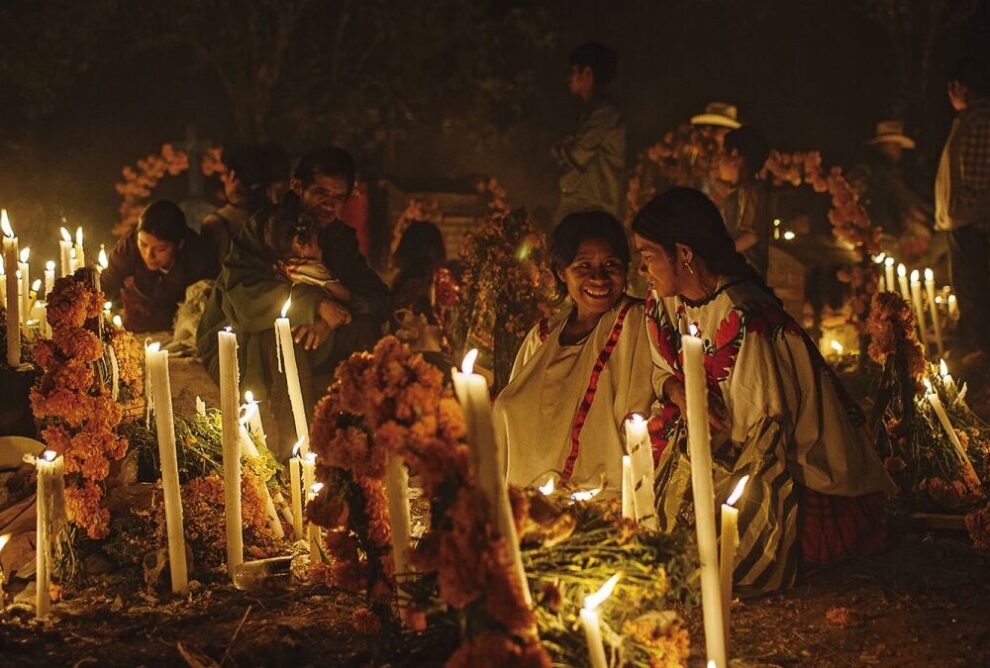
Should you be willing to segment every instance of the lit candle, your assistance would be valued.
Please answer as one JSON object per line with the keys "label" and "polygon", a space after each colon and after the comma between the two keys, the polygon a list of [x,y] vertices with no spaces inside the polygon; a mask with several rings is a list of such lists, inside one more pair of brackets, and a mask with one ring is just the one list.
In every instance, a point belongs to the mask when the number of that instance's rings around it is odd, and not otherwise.
{"label": "lit candle", "polygon": [[248,390],[244,392],[245,404],[244,408],[246,421],[248,429],[252,437],[267,447],[267,438],[265,433],[260,415],[260,410],[259,403],[255,400],[252,392]]}
{"label": "lit candle", "polygon": [[733,587],[733,573],[735,565],[735,557],[739,542],[738,527],[738,509],[733,506],[740,499],[750,475],[745,475],[739,482],[730,496],[721,507],[720,576],[721,586],[723,617],[727,650],[730,636],[730,610]]}
{"label": "lit candle", "polygon": [[937,393],[936,393],[927,377],[923,379],[926,389],[926,397],[932,407],[958,456],[964,465],[968,467],[977,485],[981,484],[973,466],[953,427]]}
{"label": "lit candle", "polygon": [[42,284],[42,279],[35,279],[31,286],[29,291],[28,310],[32,318],[35,307],[38,301],[38,296],[40,292]]}
{"label": "lit candle", "polygon": [[583,607],[580,612],[580,618],[587,644],[590,664],[592,668],[608,668],[608,663],[605,652],[600,626],[600,621],[597,609],[600,604],[610,596],[621,575],[617,573],[607,580],[598,591],[585,598]]}
{"label": "lit candle", "polygon": [[292,506],[292,520],[294,535],[297,540],[304,538],[303,521],[303,510],[301,490],[301,460],[298,454],[302,443],[297,443],[293,449],[289,463],[291,500]]}
{"label": "lit candle", "polygon": [[691,474],[700,565],[706,653],[720,667],[727,667],[724,628],[714,516],[714,499],[707,391],[702,340],[697,335],[697,328],[691,324],[691,333],[681,337],[684,363],[688,440],[691,463]]}
{"label": "lit candle", "polygon": [[52,450],[45,450],[42,456],[33,460],[36,466],[37,480],[36,503],[36,618],[46,617],[50,609],[51,555],[51,530],[53,520],[63,512],[53,506],[62,499],[64,468],[64,459]]}
{"label": "lit candle", "polygon": [[74,247],[70,249],[70,269],[73,274],[80,266],[77,260],[77,252]]}
{"label": "lit candle", "polygon": [[45,299],[47,300],[53,289],[55,277],[55,261],[50,260],[45,263],[44,278]]}
{"label": "lit candle", "polygon": [[73,272],[71,252],[73,247],[71,235],[64,226],[60,228],[61,239],[59,243],[60,247],[61,277],[69,276]]}
{"label": "lit candle", "polygon": [[540,493],[545,496],[549,496],[552,495],[555,489],[555,478],[551,475],[545,484],[538,487],[537,488]]}
{"label": "lit candle", "polygon": [[30,249],[27,247],[20,249],[19,255],[18,270],[20,274],[21,286],[21,324],[25,326],[30,317],[31,304],[30,303],[30,267],[29,263],[30,253]]}
{"label": "lit candle", "polygon": [[171,582],[173,594],[186,592],[188,582],[183,523],[183,514],[178,473],[174,425],[168,363],[168,351],[160,350],[157,342],[146,347],[147,368],[152,388],[154,409],[158,441],[165,509]]}
{"label": "lit candle", "polygon": [[910,304],[911,300],[907,277],[907,271],[905,266],[902,262],[897,268],[898,282],[900,289],[901,297]]}
{"label": "lit candle", "polygon": [[924,273],[925,277],[925,287],[927,299],[928,309],[931,315],[938,353],[941,355],[944,354],[944,344],[941,329],[940,317],[936,305],[934,272],[931,268],[926,268]]}
{"label": "lit candle", "polygon": [[[311,564],[321,560],[319,528],[314,522],[309,522],[308,532]],[[308,487],[307,503],[313,502],[324,486],[324,483],[314,483]]]}
{"label": "lit candle", "polygon": [[275,320],[275,330],[277,350],[281,364],[281,368],[284,372],[294,421],[297,441],[301,443],[301,451],[304,455],[309,452],[309,436],[307,420],[294,349],[294,341],[292,335],[290,322],[287,316],[291,303],[290,299],[285,302],[281,312],[281,316]]}
{"label": "lit candle", "polygon": [[397,581],[399,575],[410,572],[409,554],[411,535],[411,526],[408,493],[408,472],[402,458],[391,454],[388,461],[386,476],[386,492],[388,503],[394,566],[394,571]]}
{"label": "lit candle", "polygon": [[917,325],[921,340],[926,352],[928,348],[928,341],[921,290],[920,272],[916,269],[911,272],[910,281],[911,300],[916,317]]}
{"label": "lit candle", "polygon": [[0,286],[0,302],[6,309],[6,282],[5,261],[2,254],[0,254],[0,283],[3,283]]}
{"label": "lit candle", "polygon": [[633,507],[635,520],[651,530],[658,530],[658,521],[655,509],[655,502],[653,485],[654,469],[652,450],[647,421],[640,414],[633,414],[625,422],[626,447],[631,457],[631,472],[633,495]]}
{"label": "lit candle", "polygon": [[[878,292],[882,292],[886,290],[883,272],[878,269],[877,276],[878,283],[877,290]],[[886,258],[886,253],[880,253],[879,255],[874,257],[874,262],[878,267],[882,267]]]}
{"label": "lit candle", "polygon": [[954,294],[949,294],[947,298],[947,310],[949,317],[957,321],[959,317],[958,305],[956,297]]}
{"label": "lit candle", "polygon": [[939,364],[939,370],[943,383],[948,390],[955,392],[956,388],[954,380],[949,372],[948,367],[944,359],[940,359]]}
{"label": "lit candle", "polygon": [[522,562],[518,538],[506,487],[504,458],[495,442],[491,412],[490,394],[486,379],[479,374],[473,373],[473,366],[478,354],[477,349],[471,349],[462,360],[462,370],[452,369],[452,378],[455,392],[463,410],[467,430],[471,459],[479,489],[488,501],[489,507],[494,513],[494,524],[506,542],[511,564],[527,605],[533,605]]}
{"label": "lit candle", "polygon": [[7,309],[6,330],[7,344],[6,349],[8,367],[17,368],[21,362],[21,343],[19,327],[20,317],[20,304],[18,294],[18,275],[17,268],[19,259],[18,246],[18,240],[13,232],[6,209],[1,209],[0,214],[0,227],[3,233],[3,245],[4,265],[7,270],[6,277],[6,305]]}
{"label": "lit candle", "polygon": [[886,291],[895,291],[894,268],[895,261],[893,257],[888,257],[884,259],[885,282]]}
{"label": "lit candle", "polygon": [[[280,539],[284,538],[284,531],[273,499],[266,483],[262,483],[261,487],[269,528],[275,538]],[[260,454],[245,424],[246,418],[241,418],[239,425],[239,439],[241,447],[240,456],[256,459],[260,458]]]}
{"label": "lit candle", "polygon": [[236,335],[228,328],[218,333],[219,355],[220,402],[222,422],[222,435],[227,565],[229,575],[233,577],[235,567],[243,562],[243,545],[241,499],[240,425],[238,420],[239,400],[240,393],[238,388],[239,378]]}
{"label": "lit candle", "polygon": [[76,240],[74,249],[76,252],[76,265],[78,269],[86,266],[84,246],[83,245],[83,232],[81,226],[77,227],[75,238]]}
{"label": "lit candle", "polygon": [[106,270],[109,266],[108,256],[102,243],[100,249],[98,256],[97,269],[99,273],[101,273]]}
{"label": "lit candle", "polygon": [[622,518],[635,520],[635,515],[633,495],[634,494],[633,483],[633,477],[631,459],[629,455],[622,455],[622,474],[623,478],[622,483]]}

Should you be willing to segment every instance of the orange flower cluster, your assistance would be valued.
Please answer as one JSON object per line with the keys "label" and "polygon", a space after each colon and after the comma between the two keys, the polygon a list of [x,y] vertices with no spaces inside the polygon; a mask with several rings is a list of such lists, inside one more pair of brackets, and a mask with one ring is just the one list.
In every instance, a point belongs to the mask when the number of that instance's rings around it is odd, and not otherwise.
{"label": "orange flower cluster", "polygon": [[883,366],[892,355],[902,348],[906,357],[907,372],[919,385],[926,369],[924,351],[916,336],[915,317],[912,308],[900,295],[889,291],[876,294],[873,298],[869,317],[867,323],[867,332],[870,338],[868,352],[872,360]]}
{"label": "orange flower cluster", "polygon": [[143,347],[131,333],[125,330],[113,327],[110,333],[110,343],[113,348],[117,362],[121,384],[129,388],[131,397],[141,397],[144,392],[144,354]]}
{"label": "orange flower cluster", "polygon": [[123,200],[118,210],[121,220],[113,231],[118,234],[124,233],[132,228],[147,200],[158,183],[166,175],[176,176],[189,168],[188,155],[183,151],[174,149],[170,144],[163,144],[159,153],[153,153],[137,161],[136,167],[126,166],[122,169],[123,180],[114,185],[116,190]]}
{"label": "orange flower cluster", "polygon": [[650,668],[679,668],[686,665],[690,654],[690,634],[680,620],[670,621],[661,613],[648,613],[625,623],[622,630],[624,634],[650,650]]}
{"label": "orange flower cluster", "polygon": [[550,668],[553,662],[540,643],[534,639],[523,641],[492,631],[488,631],[475,636],[464,642],[445,664],[445,668],[499,668],[505,666],[512,666],[516,668]]}
{"label": "orange flower cluster", "polygon": [[[66,495],[69,519],[94,539],[104,539],[109,533],[109,512],[101,506],[104,482],[110,475],[112,463],[123,458],[127,451],[127,441],[116,433],[122,417],[122,408],[112,397],[112,390],[97,369],[103,362],[106,345],[95,332],[99,327],[104,295],[81,281],[66,277],[57,280],[49,297],[48,319],[53,331],[52,339],[39,339],[35,345],[35,360],[44,372],[30,392],[30,399],[34,415],[42,424],[41,434],[48,447],[64,457],[66,474]],[[137,354],[132,349],[137,344],[129,334],[118,331],[113,340],[125,354],[126,366],[121,367],[121,381],[131,389],[142,382],[143,367],[132,358]]]}

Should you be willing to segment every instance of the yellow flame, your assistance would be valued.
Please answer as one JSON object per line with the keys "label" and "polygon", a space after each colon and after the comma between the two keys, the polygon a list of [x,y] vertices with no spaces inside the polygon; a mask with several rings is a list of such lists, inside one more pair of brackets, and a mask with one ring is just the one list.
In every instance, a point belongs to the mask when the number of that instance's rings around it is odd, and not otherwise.
{"label": "yellow flame", "polygon": [[3,549],[9,541],[11,537],[11,533],[7,533],[0,536],[0,553]]}
{"label": "yellow flame", "polygon": [[944,359],[940,359],[939,364],[939,368],[940,374],[942,378],[946,378],[949,374],[948,368],[946,363]]}
{"label": "yellow flame", "polygon": [[281,310],[281,317],[284,318],[287,316],[287,313],[291,305],[291,298],[287,299],[283,306]]}
{"label": "yellow flame", "polygon": [[83,231],[80,225],[76,230],[76,234],[75,236],[77,245],[82,246],[83,244]]}
{"label": "yellow flame", "polygon": [[601,492],[601,488],[593,488],[595,489],[577,491],[571,494],[571,500],[580,502],[589,501]]}
{"label": "yellow flame", "polygon": [[109,265],[108,258],[107,254],[104,248],[101,247],[98,256],[98,264],[101,269],[107,269]]}
{"label": "yellow flame", "polygon": [[643,416],[637,413],[633,413],[627,420],[630,424],[635,425],[641,425],[644,421]]}
{"label": "yellow flame", "polygon": [[20,250],[20,263],[28,263],[30,255],[30,248],[26,247]]}
{"label": "yellow flame", "polygon": [[54,461],[58,455],[55,451],[51,450],[45,450],[42,454],[42,458],[47,461],[50,462]]}
{"label": "yellow flame", "polygon": [[477,349],[470,349],[465,355],[462,361],[461,369],[463,374],[473,374],[474,365],[479,354]]}
{"label": "yellow flame", "polygon": [[689,334],[692,336],[697,336],[699,332],[699,328],[694,324],[693,323],[688,326]]}
{"label": "yellow flame", "polygon": [[838,341],[832,340],[830,343],[831,348],[838,354],[842,354],[845,348]]}
{"label": "yellow flame", "polygon": [[298,456],[302,446],[302,440],[298,440],[292,449],[292,457],[296,457]]}
{"label": "yellow flame", "polygon": [[934,281],[934,272],[931,268],[927,268],[924,270],[924,274],[926,282],[930,281]]}
{"label": "yellow flame", "polygon": [[252,404],[254,403],[254,396],[252,391],[250,390],[246,390],[244,394],[245,400],[247,403]]}
{"label": "yellow flame", "polygon": [[45,263],[46,271],[50,272],[54,272],[56,264],[53,260],[50,260]]}
{"label": "yellow flame", "polygon": [[7,237],[14,237],[14,235],[7,211],[5,208],[0,211],[0,228],[2,228],[3,235]]}
{"label": "yellow flame", "polygon": [[309,463],[315,464],[317,457],[316,453],[312,452],[310,452],[306,454],[306,461]]}
{"label": "yellow flame", "polygon": [[32,282],[31,286],[31,290],[34,292],[38,292],[40,290],[42,282],[41,279],[36,279]]}
{"label": "yellow flame", "polygon": [[907,271],[905,265],[902,263],[898,265],[897,269],[897,273],[899,277],[906,277],[907,275]]}
{"label": "yellow flame", "polygon": [[918,282],[920,279],[920,274],[919,270],[915,269],[911,271],[910,277],[910,281],[913,283]]}
{"label": "yellow flame", "polygon": [[887,257],[884,261],[885,266],[893,267],[895,263],[895,259],[892,257]]}
{"label": "yellow flame", "polygon": [[112,321],[115,326],[120,329],[123,329],[123,325],[121,316],[119,315],[114,315]]}
{"label": "yellow flame", "polygon": [[621,573],[616,573],[610,578],[594,593],[587,596],[584,600],[584,609],[591,611],[597,609],[601,603],[605,601],[612,593],[620,578]]}
{"label": "yellow flame", "polygon": [[928,393],[932,393],[932,384],[928,379],[927,377],[922,379],[926,389],[927,394]]}
{"label": "yellow flame", "polygon": [[793,231],[789,230],[783,233],[783,236],[784,240],[790,241],[796,238],[796,234]]}
{"label": "yellow flame", "polygon": [[542,494],[546,496],[550,495],[554,492],[555,488],[555,480],[553,476],[550,476],[547,482],[543,485],[538,487],[538,491]]}
{"label": "yellow flame", "polygon": [[146,352],[155,353],[159,352],[160,348],[160,342],[153,342],[153,343],[146,345]]}
{"label": "yellow flame", "polygon": [[748,474],[742,477],[732,493],[726,501],[726,505],[733,506],[742,495],[750,477]]}
{"label": "yellow flame", "polygon": [[881,252],[880,254],[874,257],[874,262],[877,264],[883,264],[886,258],[886,254],[885,252]]}
{"label": "yellow flame", "polygon": [[314,496],[318,495],[325,485],[321,482],[313,483],[310,489],[310,493]]}
{"label": "yellow flame", "polygon": [[64,227],[60,227],[60,233],[63,241],[70,243],[72,242],[72,238],[70,232]]}

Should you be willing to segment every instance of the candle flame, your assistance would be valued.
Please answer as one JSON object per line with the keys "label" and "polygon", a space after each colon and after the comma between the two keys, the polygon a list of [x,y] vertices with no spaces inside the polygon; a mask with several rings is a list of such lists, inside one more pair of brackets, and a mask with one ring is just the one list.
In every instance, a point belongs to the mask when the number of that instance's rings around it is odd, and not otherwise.
{"label": "candle flame", "polygon": [[601,492],[601,487],[588,490],[582,490],[572,493],[570,497],[572,501],[580,502],[589,501]]}
{"label": "candle flame", "polygon": [[36,279],[32,282],[31,286],[31,290],[34,292],[38,292],[40,290],[42,282],[41,279]]}
{"label": "candle flame", "polygon": [[45,461],[50,462],[54,461],[58,455],[55,451],[51,450],[46,450],[42,453],[42,457]]}
{"label": "candle flame", "polygon": [[636,413],[632,413],[627,420],[630,424],[635,425],[641,425],[644,421],[644,417],[640,414]]}
{"label": "candle flame", "polygon": [[247,403],[252,404],[254,403],[254,396],[252,391],[250,390],[246,390],[244,394],[245,400]]}
{"label": "candle flame", "polygon": [[748,474],[742,477],[726,501],[726,505],[733,506],[739,499],[742,495],[750,477]]}
{"label": "candle flame", "polygon": [[792,231],[788,230],[783,233],[783,236],[784,240],[790,241],[796,238],[796,234]]}
{"label": "candle flame", "polygon": [[897,273],[899,277],[906,277],[907,275],[907,271],[905,265],[902,263],[898,265],[897,269]]}
{"label": "candle flame", "polygon": [[45,265],[46,271],[53,272],[54,272],[56,263],[52,260],[48,260]]}
{"label": "candle flame", "polygon": [[112,309],[112,302],[108,301],[107,300],[104,304],[104,310],[108,312]]}
{"label": "candle flame", "polygon": [[884,265],[887,266],[892,267],[895,263],[895,259],[892,257],[887,257],[884,261]]}
{"label": "candle flame", "polygon": [[944,359],[940,359],[939,364],[939,368],[940,374],[942,378],[946,378],[949,374],[948,368],[946,363]]}
{"label": "candle flame", "polygon": [[596,592],[585,597],[584,602],[584,608],[589,611],[593,611],[611,595],[620,578],[621,573],[616,573],[603,584]]}
{"label": "candle flame", "polygon": [[7,533],[0,536],[0,553],[3,549],[9,541],[11,537],[11,533]]}
{"label": "candle flame", "polygon": [[121,316],[119,315],[114,315],[112,321],[114,325],[118,328],[123,329],[123,325]]}
{"label": "candle flame", "polygon": [[26,247],[20,250],[20,263],[28,263],[30,255],[30,248]]}
{"label": "candle flame", "polygon": [[910,275],[910,279],[912,283],[918,282],[920,279],[920,274],[919,270],[915,269],[913,269]]}
{"label": "candle flame", "polygon": [[934,272],[931,268],[927,268],[924,270],[924,274],[926,282],[929,281],[934,281]]}
{"label": "candle flame", "polygon": [[316,453],[312,452],[310,452],[306,454],[306,461],[309,463],[315,464],[317,457]]}
{"label": "candle flame", "polygon": [[547,482],[543,485],[538,487],[538,491],[542,494],[546,496],[550,495],[554,492],[555,488],[555,480],[553,476],[550,476]]}
{"label": "candle flame", "polygon": [[474,365],[479,354],[477,349],[473,348],[466,353],[462,361],[461,369],[463,374],[473,374]]}
{"label": "candle flame", "polygon": [[298,456],[303,443],[302,440],[298,440],[292,449],[292,457],[296,457]]}
{"label": "candle flame", "polygon": [[925,387],[928,394],[931,394],[933,390],[932,385],[928,378],[923,378],[923,382]]}
{"label": "candle flame", "polygon": [[717,663],[713,660],[708,660],[706,668],[718,668]]}
{"label": "candle flame", "polygon": [[155,353],[159,352],[160,348],[160,342],[153,342],[153,343],[146,345],[146,352]]}
{"label": "candle flame", "polygon": [[83,231],[80,225],[76,230],[76,234],[75,236],[77,245],[82,246],[83,244]]}
{"label": "candle flame", "polygon": [[882,251],[879,255],[875,256],[873,260],[876,264],[880,264],[884,263],[886,258],[886,253]]}
{"label": "candle flame", "polygon": [[8,214],[5,208],[0,211],[0,228],[2,228],[3,236],[11,238],[15,236],[14,235],[9,218]]}
{"label": "candle flame", "polygon": [[5,269],[2,256],[1,258],[0,256],[0,275],[4,274],[5,273]]}
{"label": "candle flame", "polygon": [[224,331],[228,333],[232,332],[232,327],[230,326],[225,326]]}
{"label": "candle flame", "polygon": [[291,303],[291,298],[290,298],[285,301],[283,308],[281,310],[281,318],[285,318],[290,307]]}
{"label": "candle flame", "polygon": [[692,336],[697,336],[699,332],[699,328],[694,324],[693,323],[688,326],[689,334]]}
{"label": "candle flame", "polygon": [[104,270],[108,268],[109,265],[107,253],[102,246],[98,255],[98,264],[100,268]]}
{"label": "candle flame", "polygon": [[830,343],[831,348],[838,354],[841,355],[845,349],[842,344],[835,340],[832,340]]}
{"label": "candle flame", "polygon": [[60,227],[60,233],[63,241],[70,243],[72,242],[72,238],[70,232],[64,227]]}
{"label": "candle flame", "polygon": [[325,485],[321,482],[316,482],[311,485],[310,491],[313,496],[318,495]]}

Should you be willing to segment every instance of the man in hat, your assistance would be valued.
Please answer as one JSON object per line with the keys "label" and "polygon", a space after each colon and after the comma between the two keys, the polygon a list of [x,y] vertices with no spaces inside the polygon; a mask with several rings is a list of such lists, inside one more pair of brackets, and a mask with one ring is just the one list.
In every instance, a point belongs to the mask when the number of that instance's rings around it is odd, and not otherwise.
{"label": "man in hat", "polygon": [[990,79],[985,62],[976,58],[967,58],[956,64],[948,75],[948,97],[957,114],[941,155],[935,186],[935,222],[938,229],[948,231],[952,282],[958,301],[959,315],[959,341],[953,352],[953,357],[962,358],[965,365],[985,363],[990,349],[990,301],[986,298],[990,290]]}
{"label": "man in hat", "polygon": [[579,47],[571,53],[568,86],[571,94],[579,98],[583,106],[577,130],[567,135],[551,148],[551,154],[560,169],[560,201],[555,217],[556,223],[569,213],[601,209],[619,218],[622,203],[624,174],[626,163],[626,127],[618,107],[605,94],[606,87],[614,77],[617,67],[617,57],[614,50],[604,45],[592,42]]}
{"label": "man in hat", "polygon": [[729,130],[738,129],[742,125],[738,119],[738,110],[734,105],[723,102],[712,102],[707,104],[703,113],[691,117],[690,121],[692,125],[699,126],[710,126],[719,131],[720,137],[723,137]]}

